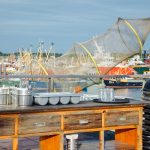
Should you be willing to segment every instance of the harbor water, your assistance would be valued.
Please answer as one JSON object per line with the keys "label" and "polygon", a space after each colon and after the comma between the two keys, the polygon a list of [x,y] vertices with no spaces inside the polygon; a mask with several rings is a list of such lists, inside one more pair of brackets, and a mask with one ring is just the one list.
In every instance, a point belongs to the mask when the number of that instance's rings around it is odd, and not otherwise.
{"label": "harbor water", "polygon": [[115,89],[115,96],[119,96],[130,97],[137,100],[141,100],[142,92],[142,88],[127,88],[125,89]]}
{"label": "harbor water", "polygon": [[[119,89],[114,89],[114,95],[118,97],[124,97],[129,98],[127,97],[137,100],[141,100],[142,92],[142,88],[120,88],[122,89],[117,88]],[[98,90],[102,87],[98,85],[94,85],[94,86],[89,87],[87,91],[87,93],[92,94],[98,94],[100,90]]]}

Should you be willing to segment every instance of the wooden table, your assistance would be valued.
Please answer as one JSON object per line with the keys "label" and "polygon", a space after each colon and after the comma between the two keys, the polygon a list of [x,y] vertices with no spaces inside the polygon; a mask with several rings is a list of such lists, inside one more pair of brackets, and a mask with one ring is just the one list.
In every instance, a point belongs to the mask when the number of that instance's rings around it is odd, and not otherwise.
{"label": "wooden table", "polygon": [[12,144],[13,150],[18,150],[18,137],[40,136],[40,150],[63,150],[64,146],[64,135],[69,134],[83,132],[92,132],[99,131],[99,149],[104,150],[104,131],[109,130],[115,130],[115,140],[121,142],[126,143],[132,146],[137,150],[142,150],[142,121],[143,109],[144,103],[137,101],[130,101],[130,103],[122,104],[109,104],[90,102],[83,102],[76,105],[72,105],[44,106],[21,107],[7,106],[0,106],[0,139],[12,139]]}

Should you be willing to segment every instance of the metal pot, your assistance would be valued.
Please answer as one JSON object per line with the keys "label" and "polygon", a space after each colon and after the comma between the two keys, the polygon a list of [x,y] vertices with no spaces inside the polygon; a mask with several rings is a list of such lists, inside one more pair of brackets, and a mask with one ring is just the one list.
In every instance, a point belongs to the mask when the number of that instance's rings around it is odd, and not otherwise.
{"label": "metal pot", "polygon": [[33,99],[31,95],[18,95],[12,94],[12,104],[16,106],[31,106],[33,103]]}
{"label": "metal pot", "polygon": [[9,96],[9,88],[0,88],[0,105],[7,105],[8,104]]}
{"label": "metal pot", "polygon": [[21,106],[31,106],[33,103],[33,99],[31,95],[18,95],[18,105]]}
{"label": "metal pot", "polygon": [[18,95],[31,95],[31,91],[30,91],[26,88],[15,88],[12,93]]}
{"label": "metal pot", "polygon": [[5,88],[4,87],[0,88],[0,94],[9,94],[9,88]]}
{"label": "metal pot", "polygon": [[6,94],[0,94],[0,105],[7,105],[8,95]]}
{"label": "metal pot", "polygon": [[33,103],[33,99],[31,95],[31,91],[30,91],[26,88],[15,88],[14,90],[13,88],[12,95],[12,104],[16,106],[31,106]]}

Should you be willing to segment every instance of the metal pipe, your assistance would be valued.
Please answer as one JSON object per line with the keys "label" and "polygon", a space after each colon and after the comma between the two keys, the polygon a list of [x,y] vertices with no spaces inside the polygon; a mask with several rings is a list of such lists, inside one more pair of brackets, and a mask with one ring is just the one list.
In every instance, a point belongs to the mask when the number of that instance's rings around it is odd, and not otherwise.
{"label": "metal pipe", "polygon": [[4,71],[4,79],[6,79],[6,65],[4,63],[3,73]]}
{"label": "metal pipe", "polygon": [[51,92],[52,92],[51,84],[52,80],[51,78],[48,78],[48,91]]}
{"label": "metal pipe", "polygon": [[[124,77],[129,77],[129,75],[75,75],[71,74],[67,75],[32,75],[24,74],[22,75],[7,75],[7,78],[104,78],[105,77],[106,78],[115,77],[113,78],[118,77],[118,78],[121,77],[119,78]],[[2,78],[5,76],[1,75],[0,77]]]}
{"label": "metal pipe", "polygon": [[2,74],[2,64],[0,64],[0,77]]}
{"label": "metal pipe", "polygon": [[[21,75],[7,75],[6,78],[84,78],[82,79],[89,78],[101,78],[99,79],[106,78],[119,78],[126,77],[141,78],[150,78],[150,75],[76,75],[72,74],[66,75],[32,75],[25,74]],[[0,75],[0,78],[4,78],[4,75]]]}

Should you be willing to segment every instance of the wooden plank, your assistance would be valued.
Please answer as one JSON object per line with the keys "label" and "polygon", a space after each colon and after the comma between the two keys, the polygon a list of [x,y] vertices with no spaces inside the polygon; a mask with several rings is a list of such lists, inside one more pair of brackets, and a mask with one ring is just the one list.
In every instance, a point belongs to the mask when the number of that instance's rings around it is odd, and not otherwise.
{"label": "wooden plank", "polygon": [[137,128],[137,141],[138,139],[137,144],[137,148],[138,150],[142,150],[143,148],[142,149],[143,143],[143,141],[141,137],[142,137],[142,130],[143,116],[143,108],[141,108],[139,112],[139,124]]}
{"label": "wooden plank", "polygon": [[2,116],[0,113],[0,117],[4,118],[2,117],[7,118],[11,118],[9,117],[14,118],[15,118],[19,115],[17,114],[8,114],[10,115],[6,114],[2,114]]}
{"label": "wooden plank", "polygon": [[106,110],[103,110],[102,117],[102,129],[99,133],[99,148],[100,150],[104,150],[105,147],[104,146],[105,142],[104,144],[105,140],[104,136],[104,132],[103,128],[104,130],[105,120]]}
{"label": "wooden plank", "polygon": [[61,115],[61,130],[64,131],[64,117],[65,116]]}
{"label": "wooden plank", "polygon": [[35,133],[37,134],[33,133],[27,134],[18,135],[19,138],[23,138],[24,136],[24,138],[27,137],[40,136],[44,136],[55,135],[60,134],[60,131],[56,132],[47,132]]}
{"label": "wooden plank", "polygon": [[109,110],[111,111],[107,111],[105,117],[105,126],[108,127],[113,126],[128,125],[135,125],[139,124],[139,111],[122,111],[118,110],[120,111],[115,110],[117,111],[113,111]]}
{"label": "wooden plank", "polygon": [[131,145],[129,145],[125,143],[120,142],[112,140],[113,141],[105,141],[105,150],[135,150],[135,147]]}
{"label": "wooden plank", "polygon": [[101,131],[103,129],[101,128],[95,128],[91,129],[81,129],[71,130],[65,131],[62,133],[67,134],[79,133],[84,132],[92,132]]}
{"label": "wooden plank", "polygon": [[115,140],[117,140],[117,141],[125,143],[135,147],[136,149],[137,145],[137,141],[138,139],[137,132],[137,128],[133,129],[123,129],[115,130]]}
{"label": "wooden plank", "polygon": [[63,148],[62,144],[63,146],[63,139],[61,135],[52,135],[50,136],[44,136],[40,137],[40,150],[64,150],[61,148]]}
{"label": "wooden plank", "polygon": [[23,134],[36,133],[45,132],[49,132],[60,131],[61,129],[61,116],[59,115],[52,115],[49,113],[50,114],[46,114],[40,113],[42,114],[23,114],[19,116],[19,135]]}
{"label": "wooden plank", "polygon": [[76,114],[64,115],[64,130],[72,130],[87,129],[98,128],[102,127],[102,114],[98,113],[88,113],[90,114],[84,113],[86,114]]}
{"label": "wooden plank", "polygon": [[5,136],[14,135],[15,133],[15,118],[7,117],[0,117],[0,136]]}
{"label": "wooden plank", "polygon": [[120,126],[115,126],[107,127],[103,127],[103,130],[111,130],[124,129],[132,129],[137,128],[137,125],[123,125],[125,126],[122,125]]}
{"label": "wooden plank", "polygon": [[99,150],[104,150],[105,146],[104,148],[104,131],[100,131],[99,134]]}
{"label": "wooden plank", "polygon": [[15,119],[15,136],[18,136],[19,124],[18,115]]}
{"label": "wooden plank", "polygon": [[13,143],[12,150],[18,150],[18,138],[13,138],[13,142],[12,145]]}
{"label": "wooden plank", "polygon": [[87,114],[96,113],[94,114],[98,113],[102,113],[104,111],[100,109],[95,109],[97,110],[93,109],[95,110],[91,109],[87,110],[80,110],[72,109],[74,110],[69,111],[71,110],[61,112],[61,114],[66,115],[75,114],[79,114],[79,115],[83,114]]}

